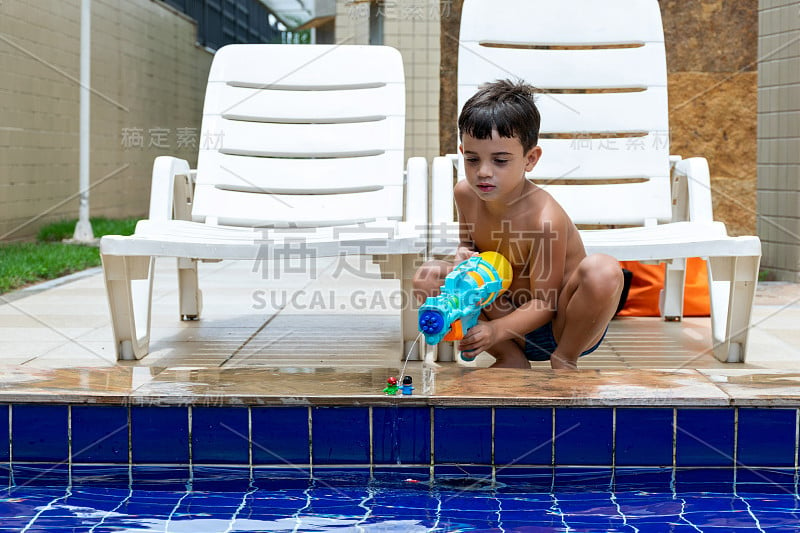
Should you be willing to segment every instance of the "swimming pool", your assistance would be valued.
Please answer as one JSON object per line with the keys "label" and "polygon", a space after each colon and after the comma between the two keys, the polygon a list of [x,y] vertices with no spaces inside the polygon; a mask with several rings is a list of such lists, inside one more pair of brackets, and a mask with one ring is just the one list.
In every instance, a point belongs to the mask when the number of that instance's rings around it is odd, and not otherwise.
{"label": "swimming pool", "polygon": [[[369,369],[343,375],[325,370],[306,373],[272,369],[162,370],[153,378],[147,369],[116,367],[112,369],[8,373],[0,398],[0,453],[0,487],[4,487],[0,531],[267,531],[462,530],[483,531],[753,531],[797,528],[799,404],[795,380],[782,375],[703,374],[699,371],[580,373],[580,379],[555,373],[499,373],[447,369],[436,373],[433,392],[423,392],[424,376],[417,380],[421,390],[409,397],[381,395],[387,375],[397,375],[397,369]],[[759,379],[770,385],[759,392],[750,386]]]}
{"label": "swimming pool", "polygon": [[[673,472],[667,469],[637,470],[618,477],[605,470],[499,473],[502,481],[451,472],[431,483],[427,472],[416,469],[398,469],[393,472],[325,471],[311,479],[306,472],[295,470],[215,468],[195,468],[188,480],[184,468],[127,469],[121,468],[85,467],[69,473],[67,468],[29,468],[17,471],[18,485],[5,489],[0,497],[0,531],[48,532],[112,532],[125,531],[218,532],[441,531],[569,532],[744,531],[797,532],[800,513],[794,476],[774,471],[751,472],[747,480],[732,485],[733,472],[720,470],[682,480],[678,491]],[[59,479],[68,481],[60,486],[55,484]]]}
{"label": "swimming pool", "polygon": [[[679,406],[442,405],[442,399],[421,397],[403,399],[374,396],[343,400],[334,405],[210,405],[205,397],[199,404],[135,405],[125,402],[110,405],[13,403],[1,406],[0,440],[7,437],[9,446],[0,448],[1,531],[120,531],[700,531],[797,531],[800,515],[798,508],[798,409],[794,407]],[[465,400],[486,405],[486,399]]]}

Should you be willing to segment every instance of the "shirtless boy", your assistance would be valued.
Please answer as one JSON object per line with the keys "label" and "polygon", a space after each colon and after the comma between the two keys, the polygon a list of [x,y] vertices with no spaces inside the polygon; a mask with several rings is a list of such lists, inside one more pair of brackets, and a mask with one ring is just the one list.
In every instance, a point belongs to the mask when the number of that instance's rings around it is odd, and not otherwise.
{"label": "shirtless boy", "polygon": [[423,297],[436,295],[445,277],[456,264],[481,251],[497,251],[511,262],[514,278],[509,290],[484,310],[483,319],[464,336],[458,348],[477,354],[485,350],[496,358],[495,367],[530,368],[529,360],[550,360],[552,369],[576,369],[579,357],[595,350],[604,337],[608,324],[615,312],[624,283],[619,263],[611,256],[600,254],[587,256],[578,230],[561,206],[546,192],[525,178],[525,173],[533,169],[543,154],[538,144],[540,117],[533,98],[533,88],[522,83],[498,81],[484,86],[465,104],[458,122],[467,179],[456,183],[454,194],[459,216],[460,240],[453,262],[433,260],[421,266],[414,278],[415,293]]}

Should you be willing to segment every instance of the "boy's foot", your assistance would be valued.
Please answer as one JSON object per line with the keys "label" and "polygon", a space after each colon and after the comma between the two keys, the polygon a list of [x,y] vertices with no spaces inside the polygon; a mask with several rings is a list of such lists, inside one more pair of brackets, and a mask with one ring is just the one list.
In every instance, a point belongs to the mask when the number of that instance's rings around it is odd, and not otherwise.
{"label": "boy's foot", "polygon": [[575,360],[555,354],[551,354],[551,368],[555,370],[577,370],[577,360]]}

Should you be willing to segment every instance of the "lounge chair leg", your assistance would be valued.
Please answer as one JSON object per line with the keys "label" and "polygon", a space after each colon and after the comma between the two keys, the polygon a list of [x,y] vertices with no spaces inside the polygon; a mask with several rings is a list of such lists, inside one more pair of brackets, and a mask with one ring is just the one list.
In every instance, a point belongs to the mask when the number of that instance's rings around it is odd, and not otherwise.
{"label": "lounge chair leg", "polygon": [[417,324],[417,313],[418,307],[413,297],[413,276],[416,268],[421,262],[421,258],[414,254],[399,256],[376,255],[372,259],[380,266],[382,278],[387,279],[399,279],[401,283],[401,291],[403,298],[401,313],[402,353],[401,359],[420,360],[426,351],[420,347],[420,343],[424,343],[424,339],[418,340],[419,332]]}
{"label": "lounge chair leg", "polygon": [[115,348],[118,360],[131,360],[143,358],[149,352],[150,322],[154,268],[154,259],[147,256],[116,256],[102,255],[105,282],[110,308]]}
{"label": "lounge chair leg", "polygon": [[199,289],[198,278],[198,261],[193,259],[183,258],[178,258],[179,309],[180,317],[183,321],[199,319],[202,309],[202,293]]}
{"label": "lounge chair leg", "polygon": [[437,360],[440,362],[451,362],[455,360],[455,346],[453,342],[442,341],[437,347]]}
{"label": "lounge chair leg", "polygon": [[681,321],[683,316],[684,294],[686,259],[675,259],[671,262],[666,264],[664,287],[661,292],[659,304],[661,315],[666,321]]}
{"label": "lounge chair leg", "polygon": [[716,358],[724,362],[744,362],[746,356],[752,306],[755,294],[760,257],[715,257],[709,258],[708,264],[711,305],[712,337],[714,354]]}

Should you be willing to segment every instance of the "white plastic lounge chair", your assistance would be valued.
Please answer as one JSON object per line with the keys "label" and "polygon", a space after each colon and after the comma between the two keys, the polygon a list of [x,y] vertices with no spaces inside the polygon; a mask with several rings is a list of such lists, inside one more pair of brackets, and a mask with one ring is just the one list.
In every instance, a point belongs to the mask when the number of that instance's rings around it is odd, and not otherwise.
{"label": "white plastic lounge chair", "polygon": [[[667,261],[665,289],[661,298],[662,315],[668,319],[681,320],[686,257],[708,257],[711,294],[713,353],[721,361],[743,362],[747,349],[748,330],[761,253],[758,237],[729,237],[723,224],[713,221],[708,164],[704,158],[684,159],[669,155],[667,77],[663,30],[657,0],[465,0],[462,12],[458,74],[459,110],[480,84],[497,79],[522,79],[545,92],[537,98],[542,117],[540,144],[544,155],[530,177],[556,197],[577,224],[625,227],[581,232],[588,253],[605,252],[620,260]],[[434,159],[432,170],[432,221],[434,226],[453,220],[452,197],[453,162],[460,161],[457,155]],[[446,237],[432,252],[443,252],[441,245],[454,246]],[[463,166],[457,163],[459,177],[463,179]],[[615,180],[610,184],[597,184],[597,180]]]}
{"label": "white plastic lounge chair", "polygon": [[[139,359],[148,353],[154,257],[178,257],[180,316],[185,319],[199,318],[202,304],[197,275],[197,261],[231,259],[258,260],[303,255],[307,258],[351,254],[370,255],[381,265],[383,277],[401,278],[405,289],[410,288],[411,264],[427,245],[420,229],[427,224],[427,165],[424,158],[411,158],[404,174],[405,85],[402,58],[394,48],[379,46],[231,45],[217,51],[210,71],[202,121],[202,139],[196,172],[185,161],[171,157],[158,157],[154,163],[149,218],[138,223],[133,237],[107,236],[101,240],[101,251],[118,359]],[[408,341],[416,337],[415,315],[402,318]]]}

